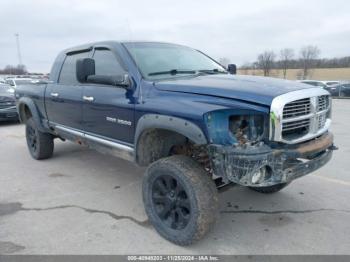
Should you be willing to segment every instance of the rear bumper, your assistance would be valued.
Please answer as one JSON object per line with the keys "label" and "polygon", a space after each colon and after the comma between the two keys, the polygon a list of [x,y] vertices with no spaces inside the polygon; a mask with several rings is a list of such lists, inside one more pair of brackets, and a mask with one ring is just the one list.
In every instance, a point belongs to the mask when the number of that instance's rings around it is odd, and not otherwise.
{"label": "rear bumper", "polygon": [[[329,132],[320,137],[311,141],[293,146],[281,146],[273,148],[265,144],[243,148],[236,148],[231,146],[209,145],[209,154],[211,159],[211,163],[215,174],[221,176],[227,182],[232,182],[246,186],[257,187],[262,187],[291,182],[293,180],[308,174],[318,169],[326,164],[331,159],[333,150],[333,135]],[[254,174],[258,173],[262,168],[266,170],[265,174],[259,180],[253,179]]]}
{"label": "rear bumper", "polygon": [[17,111],[16,106],[15,106],[7,108],[1,109],[0,110],[0,121],[15,120],[19,119],[18,118],[18,114]]}

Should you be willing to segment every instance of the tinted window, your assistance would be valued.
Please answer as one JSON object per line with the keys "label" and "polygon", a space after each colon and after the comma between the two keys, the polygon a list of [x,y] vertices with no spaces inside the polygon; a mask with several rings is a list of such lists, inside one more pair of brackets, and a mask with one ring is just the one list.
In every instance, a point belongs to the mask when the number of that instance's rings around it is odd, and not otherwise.
{"label": "tinted window", "polygon": [[104,50],[106,49],[102,50],[96,50],[93,57],[95,61],[95,74],[98,75],[123,75],[125,72],[121,65],[118,61],[116,57],[110,50]]}
{"label": "tinted window", "polygon": [[84,52],[80,53],[76,53],[71,55],[67,55],[66,59],[65,60],[60,74],[59,83],[64,84],[68,84],[72,85],[77,84],[79,83],[76,77],[76,63],[77,59],[81,58],[85,58],[89,57],[89,52]]}

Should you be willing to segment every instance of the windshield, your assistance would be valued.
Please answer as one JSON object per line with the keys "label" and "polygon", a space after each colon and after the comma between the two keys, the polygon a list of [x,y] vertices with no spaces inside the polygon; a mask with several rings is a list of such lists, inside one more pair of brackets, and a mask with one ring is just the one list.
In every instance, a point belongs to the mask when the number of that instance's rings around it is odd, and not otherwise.
{"label": "windshield", "polygon": [[180,76],[189,75],[193,75],[199,73],[226,73],[226,70],[219,64],[210,58],[198,51],[188,47],[173,44],[161,43],[125,43],[125,45],[144,77],[148,79],[162,79],[180,75]]}

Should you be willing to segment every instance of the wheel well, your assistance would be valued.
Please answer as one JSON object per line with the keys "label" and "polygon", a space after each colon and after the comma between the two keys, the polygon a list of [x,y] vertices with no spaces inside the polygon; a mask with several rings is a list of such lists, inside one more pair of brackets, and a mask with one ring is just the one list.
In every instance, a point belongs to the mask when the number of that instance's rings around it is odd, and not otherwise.
{"label": "wheel well", "polygon": [[170,156],[172,153],[172,149],[176,146],[185,145],[191,141],[185,136],[176,132],[164,129],[147,129],[141,133],[137,142],[136,143],[136,152],[135,159],[138,164],[142,166],[146,166],[155,161],[164,157]]}
{"label": "wheel well", "polygon": [[27,120],[32,117],[32,115],[31,111],[27,105],[25,104],[21,104],[20,106],[19,115],[20,113],[20,118],[23,123],[26,123]]}

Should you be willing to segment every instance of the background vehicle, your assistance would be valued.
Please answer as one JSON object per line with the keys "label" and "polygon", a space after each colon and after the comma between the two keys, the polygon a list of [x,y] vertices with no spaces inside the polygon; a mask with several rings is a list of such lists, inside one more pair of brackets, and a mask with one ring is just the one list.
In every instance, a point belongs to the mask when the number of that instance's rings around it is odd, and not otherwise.
{"label": "background vehicle", "polygon": [[326,88],[327,92],[328,90],[332,96],[346,97],[350,97],[350,83],[341,83],[343,84],[332,85]]}
{"label": "background vehicle", "polygon": [[[218,201],[217,188],[236,183],[262,193],[274,193],[284,188],[295,179],[314,171],[324,165],[331,159],[333,148],[333,136],[329,131],[331,102],[328,91],[292,81],[250,76],[235,76],[229,73],[218,63],[202,53],[189,47],[174,44],[147,42],[101,42],[84,45],[65,50],[58,55],[50,74],[50,81],[46,84],[19,86],[16,91],[17,105],[21,120],[26,124],[26,138],[29,151],[34,159],[45,159],[53,156],[54,138],[70,140],[148,167],[143,181],[143,198],[145,209],[151,223],[163,237],[179,245],[188,245],[203,237],[214,224],[218,211]],[[234,73],[235,67],[229,66]]]}
{"label": "background vehicle", "polygon": [[310,85],[319,87],[324,88],[328,87],[327,86],[327,84],[322,81],[310,80],[303,80],[299,82]]}
{"label": "background vehicle", "polygon": [[17,88],[18,85],[22,85],[31,84],[33,83],[31,78],[7,78],[6,81],[6,83],[10,85],[14,88]]}
{"label": "background vehicle", "polygon": [[320,81],[323,83],[327,85],[328,87],[334,85],[339,84],[342,82],[340,81]]}
{"label": "background vehicle", "polygon": [[0,83],[0,121],[16,121],[18,120],[18,116],[17,112],[15,99],[14,90],[10,85]]}

